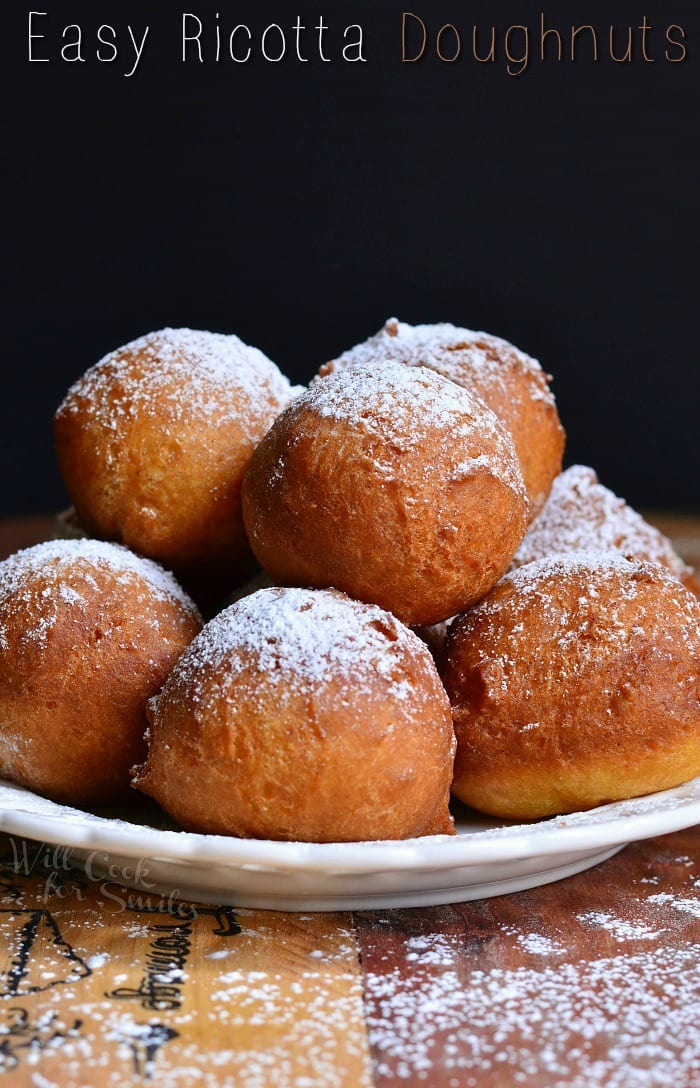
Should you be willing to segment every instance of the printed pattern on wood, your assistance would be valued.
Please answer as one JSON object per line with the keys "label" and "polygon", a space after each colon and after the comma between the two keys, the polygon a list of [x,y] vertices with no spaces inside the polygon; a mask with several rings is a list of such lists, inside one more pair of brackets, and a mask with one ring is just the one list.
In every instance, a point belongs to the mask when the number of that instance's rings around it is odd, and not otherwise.
{"label": "printed pattern on wood", "polygon": [[38,1088],[94,1088],[144,1085],[267,1088],[364,1088],[371,1083],[362,1001],[360,969],[352,916],[348,914],[298,915],[181,904],[126,888],[99,873],[86,874],[66,867],[62,849],[3,835],[0,886],[0,1084]]}

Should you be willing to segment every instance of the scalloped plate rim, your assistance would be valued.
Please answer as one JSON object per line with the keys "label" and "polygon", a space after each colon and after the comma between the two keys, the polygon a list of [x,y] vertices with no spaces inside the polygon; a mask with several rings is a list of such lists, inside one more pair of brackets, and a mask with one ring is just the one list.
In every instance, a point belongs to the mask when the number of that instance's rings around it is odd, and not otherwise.
{"label": "scalloped plate rim", "polygon": [[455,836],[437,836],[389,842],[315,843],[244,839],[161,829],[85,812],[58,804],[13,784],[0,781],[0,829],[7,834],[18,834],[27,838],[76,848],[112,851],[131,858],[139,856],[190,864],[194,868],[213,864],[233,870],[252,867],[270,871],[370,875],[395,870],[446,871],[460,868],[579,852],[583,854],[672,832],[700,823],[700,776],[668,790],[530,824],[514,824],[462,831]]}

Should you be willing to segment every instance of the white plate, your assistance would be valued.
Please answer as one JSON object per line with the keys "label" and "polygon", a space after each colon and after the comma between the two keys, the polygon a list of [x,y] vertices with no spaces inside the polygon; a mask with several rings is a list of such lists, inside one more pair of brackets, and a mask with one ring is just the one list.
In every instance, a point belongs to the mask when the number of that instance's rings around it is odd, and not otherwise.
{"label": "white plate", "polygon": [[[138,898],[161,910],[175,899],[279,910],[335,910],[438,905],[512,892],[556,881],[605,860],[630,842],[664,834],[700,823],[700,777],[676,788],[641,798],[618,802],[584,812],[524,825],[490,821],[460,809],[457,820],[458,836],[437,836],[393,842],[322,844],[273,842],[188,833],[94,814],[56,804],[9,783],[0,783],[0,830],[40,842],[68,846],[70,858],[85,867],[89,879],[117,894],[120,885],[136,888]],[[154,809],[145,819],[160,819]]]}

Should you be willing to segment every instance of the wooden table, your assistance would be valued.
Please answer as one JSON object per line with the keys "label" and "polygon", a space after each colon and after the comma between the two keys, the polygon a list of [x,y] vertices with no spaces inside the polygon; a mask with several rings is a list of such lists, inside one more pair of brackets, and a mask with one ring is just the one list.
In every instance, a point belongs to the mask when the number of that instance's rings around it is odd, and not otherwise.
{"label": "wooden table", "polygon": [[[37,1088],[134,1085],[251,1088],[565,1088],[697,1088],[700,1084],[700,827],[630,846],[600,866],[565,881],[509,896],[439,908],[327,914],[295,914],[199,906],[181,918],[162,910],[162,903],[67,868],[61,850],[6,837],[2,839],[0,1062],[0,1084]],[[40,518],[0,524],[0,556],[47,536],[51,521]],[[658,519],[690,561],[700,566],[700,519]]]}

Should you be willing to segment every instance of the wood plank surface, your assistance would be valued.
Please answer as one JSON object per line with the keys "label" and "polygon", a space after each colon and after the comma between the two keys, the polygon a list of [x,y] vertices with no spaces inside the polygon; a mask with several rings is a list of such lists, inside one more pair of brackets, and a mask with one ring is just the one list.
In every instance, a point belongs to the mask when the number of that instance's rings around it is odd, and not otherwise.
{"label": "wood plank surface", "polygon": [[624,1088],[634,1085],[698,1088],[700,1073],[700,827],[631,846],[602,865],[570,879],[514,895],[438,908],[331,914],[292,914],[140,901],[129,889],[64,868],[61,852],[6,837],[0,908],[0,1075],[12,1073],[11,1085],[65,1088],[201,1084],[211,1088],[356,1088],[429,1085],[433,1088],[564,1088]]}
{"label": "wood plank surface", "polygon": [[171,903],[158,897],[140,895],[119,883],[65,867],[65,854],[59,849],[2,835],[4,853],[0,876],[0,1086],[5,1073],[12,1087],[125,1088],[138,1085],[276,1088],[366,1088],[371,1082],[357,941],[351,914],[290,914]]}
{"label": "wood plank surface", "polygon": [[627,1088],[650,1085],[695,1088],[700,1084],[700,827],[631,846],[605,863],[565,881],[513,895],[436,909],[366,913],[357,916],[366,998],[368,1028],[377,1088],[427,1084],[432,1088],[559,1088]]}

